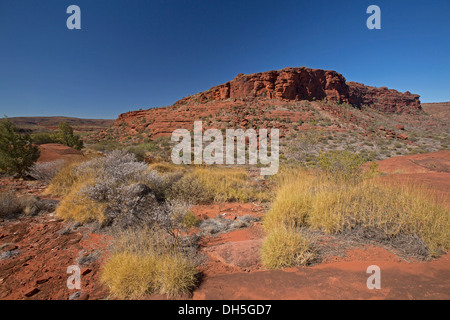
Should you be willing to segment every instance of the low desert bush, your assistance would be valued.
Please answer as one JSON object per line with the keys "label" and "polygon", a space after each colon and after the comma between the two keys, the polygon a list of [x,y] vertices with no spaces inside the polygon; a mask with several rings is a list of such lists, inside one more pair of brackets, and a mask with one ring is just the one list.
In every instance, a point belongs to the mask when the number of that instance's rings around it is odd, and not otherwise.
{"label": "low desert bush", "polygon": [[208,203],[214,201],[214,195],[211,190],[208,190],[206,186],[192,174],[188,174],[181,177],[176,181],[172,185],[168,193],[168,199],[178,199],[189,202],[198,204],[203,203]]}
{"label": "low desert bush", "polygon": [[33,133],[31,136],[33,143],[38,145],[52,143],[59,143],[58,138],[57,140],[53,133],[48,132],[40,132],[36,133]]}
{"label": "low desert bush", "polygon": [[57,215],[65,219],[71,219],[82,223],[94,221],[100,222],[102,226],[117,226],[124,228],[136,225],[151,225],[156,224],[166,229],[170,232],[174,229],[182,226],[182,221],[190,206],[189,202],[182,199],[174,199],[165,202],[166,189],[170,188],[173,174],[162,176],[154,170],[149,169],[146,163],[137,161],[134,155],[118,151],[114,151],[103,157],[96,158],[84,162],[71,164],[62,169],[52,180],[46,192],[64,196],[57,210]]}
{"label": "low desert bush", "polygon": [[19,128],[6,118],[0,120],[0,170],[12,175],[17,175],[23,177],[32,165],[36,162],[40,155],[40,152],[38,146],[33,145],[31,137],[28,133],[22,133]]}
{"label": "low desert bush", "polygon": [[11,192],[8,192],[4,193],[0,193],[0,217],[4,218],[16,215],[22,213],[24,209],[24,205],[22,201],[14,195],[15,194]]}
{"label": "low desert bush", "polygon": [[279,228],[275,230],[272,230],[264,240],[261,251],[261,261],[266,268],[273,269],[296,266],[305,265],[314,258],[314,254],[311,241],[296,230],[285,228]]}
{"label": "low desert bush", "polygon": [[54,210],[56,206],[57,201],[48,199],[40,199],[34,196],[23,196],[17,197],[13,192],[9,191],[9,192],[0,193],[0,217],[7,219],[16,218],[20,216],[20,215],[33,216],[42,212],[49,212]]}
{"label": "low desert bush", "polygon": [[55,175],[64,167],[64,160],[55,160],[57,161],[45,162],[36,163],[29,169],[28,173],[29,175],[37,180],[44,181],[42,182],[48,183],[52,180]]}

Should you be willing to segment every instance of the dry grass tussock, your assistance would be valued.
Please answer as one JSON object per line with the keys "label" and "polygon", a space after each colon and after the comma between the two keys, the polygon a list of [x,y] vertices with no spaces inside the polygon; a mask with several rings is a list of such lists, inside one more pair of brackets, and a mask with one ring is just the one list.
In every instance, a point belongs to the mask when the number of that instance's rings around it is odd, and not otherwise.
{"label": "dry grass tussock", "polygon": [[[357,232],[359,236],[372,240],[394,244],[396,239],[408,237],[419,241],[430,256],[436,256],[450,249],[450,210],[426,188],[417,185],[384,183],[374,178],[354,181],[330,179],[326,174],[313,174],[304,170],[292,169],[287,172],[280,174],[276,197],[264,220],[264,227],[270,233],[277,230],[281,227],[290,230],[299,230],[299,228],[308,228],[312,230],[318,230],[331,234]],[[407,252],[414,249],[414,245],[409,248],[402,248]],[[263,255],[270,253],[263,250]]]}
{"label": "dry grass tussock", "polygon": [[110,290],[112,294],[121,299],[136,299],[148,294],[164,294],[171,297],[188,294],[196,284],[197,272],[194,261],[190,257],[193,249],[188,240],[170,236],[162,230],[153,228],[141,228],[124,231],[119,231],[115,249],[102,270],[101,280]]}
{"label": "dry grass tussock", "polygon": [[192,198],[193,202],[201,203],[237,201],[238,202],[260,201],[262,202],[271,200],[271,194],[267,190],[263,189],[256,183],[252,181],[246,169],[241,168],[197,167],[186,173],[173,187],[173,192],[177,197],[186,198]]}

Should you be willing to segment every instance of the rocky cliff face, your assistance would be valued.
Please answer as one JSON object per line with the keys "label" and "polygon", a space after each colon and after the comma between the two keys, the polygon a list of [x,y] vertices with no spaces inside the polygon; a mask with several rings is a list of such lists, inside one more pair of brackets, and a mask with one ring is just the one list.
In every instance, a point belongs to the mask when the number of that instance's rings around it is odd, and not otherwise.
{"label": "rocky cliff face", "polygon": [[256,97],[261,97],[291,101],[306,100],[319,100],[326,99],[331,101],[348,103],[358,107],[362,105],[372,105],[384,112],[406,112],[421,109],[420,105],[419,96],[407,92],[403,93],[385,88],[376,88],[353,82],[347,82],[343,76],[335,71],[331,71],[301,67],[302,68],[286,68],[281,70],[258,73],[248,75],[240,74],[234,79],[224,84],[219,85],[199,94],[187,97],[177,101],[174,105],[181,105],[191,103],[202,103],[210,101],[221,101],[229,99],[238,99]]}
{"label": "rocky cliff face", "polygon": [[378,88],[373,87],[354,82],[347,82],[349,93],[348,99],[350,104],[357,106],[366,105],[371,106],[383,112],[395,112],[397,113],[414,111],[422,109],[419,98],[421,96],[408,92],[402,93],[395,90],[384,87]]}

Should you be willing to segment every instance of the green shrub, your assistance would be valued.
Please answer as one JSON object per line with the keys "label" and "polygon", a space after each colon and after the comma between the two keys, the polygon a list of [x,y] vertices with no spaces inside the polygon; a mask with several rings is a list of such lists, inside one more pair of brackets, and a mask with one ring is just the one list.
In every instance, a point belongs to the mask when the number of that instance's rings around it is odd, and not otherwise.
{"label": "green shrub", "polygon": [[58,139],[56,138],[54,134],[47,132],[38,132],[40,133],[35,133],[31,135],[31,136],[33,143],[38,145],[50,143],[59,143]]}
{"label": "green shrub", "polygon": [[20,176],[24,176],[30,167],[36,162],[40,155],[39,148],[32,144],[32,140],[29,134],[25,133],[20,133],[18,128],[6,118],[0,122],[0,169],[11,174],[16,174]]}
{"label": "green shrub", "polygon": [[65,145],[80,150],[83,148],[83,142],[78,135],[74,135],[72,127],[66,123],[63,122],[59,124],[59,126],[58,131],[54,133],[54,136],[56,140]]}
{"label": "green shrub", "polygon": [[364,162],[364,158],[355,153],[346,150],[344,151],[333,151],[326,153],[320,153],[317,159],[317,164],[325,173],[331,177],[336,180],[347,181],[353,181],[358,180],[361,176],[361,167]]}

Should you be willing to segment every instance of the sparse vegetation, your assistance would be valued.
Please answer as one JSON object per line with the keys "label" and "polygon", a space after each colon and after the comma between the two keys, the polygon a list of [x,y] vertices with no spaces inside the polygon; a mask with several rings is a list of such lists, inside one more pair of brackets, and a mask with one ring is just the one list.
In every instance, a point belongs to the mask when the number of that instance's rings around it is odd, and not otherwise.
{"label": "sparse vegetation", "polygon": [[80,150],[83,148],[83,142],[79,135],[75,135],[71,126],[64,122],[61,122],[58,127],[58,130],[51,132],[41,132],[33,133],[31,136],[33,143],[38,145],[50,143],[60,143],[73,148]]}
{"label": "sparse vegetation", "polygon": [[48,212],[54,209],[55,205],[55,201],[51,200],[42,200],[36,197],[32,196],[17,196],[11,191],[0,193],[0,218],[5,219],[13,219],[18,217],[22,215],[32,216],[40,213],[41,212]]}
{"label": "sparse vegetation", "polygon": [[67,146],[72,147],[80,151],[83,147],[83,142],[78,135],[75,135],[71,126],[64,122],[60,122],[58,129],[54,134],[55,139],[61,143]]}

